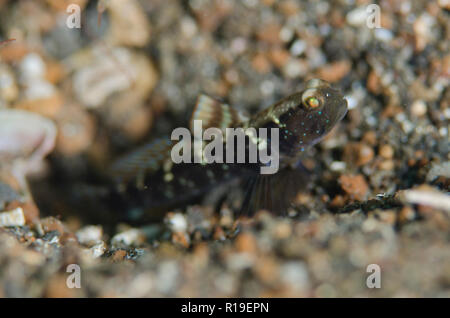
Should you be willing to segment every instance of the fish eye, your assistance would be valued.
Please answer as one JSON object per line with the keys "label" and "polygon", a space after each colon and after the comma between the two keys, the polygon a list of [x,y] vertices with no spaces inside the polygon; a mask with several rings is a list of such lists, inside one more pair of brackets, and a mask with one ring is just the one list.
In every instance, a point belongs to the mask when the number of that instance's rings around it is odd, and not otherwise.
{"label": "fish eye", "polygon": [[321,95],[317,89],[313,88],[312,89],[308,89],[303,93],[302,98],[302,103],[304,107],[308,110],[312,110],[320,108],[323,104],[323,99]]}
{"label": "fish eye", "polygon": [[320,102],[318,98],[314,97],[308,97],[310,98],[306,99],[306,103],[309,107],[314,109],[315,108],[319,107],[320,106]]}

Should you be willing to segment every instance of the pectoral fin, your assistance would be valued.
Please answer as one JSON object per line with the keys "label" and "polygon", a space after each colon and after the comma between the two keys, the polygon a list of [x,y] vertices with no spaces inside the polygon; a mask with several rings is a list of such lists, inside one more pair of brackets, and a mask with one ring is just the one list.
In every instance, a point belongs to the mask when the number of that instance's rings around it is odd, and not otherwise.
{"label": "pectoral fin", "polygon": [[309,171],[299,162],[293,167],[283,169],[272,175],[260,175],[246,179],[246,192],[240,212],[245,215],[250,216],[254,215],[258,210],[267,210],[278,215],[287,215],[289,209],[292,205],[298,193],[302,190],[306,188],[309,178]]}

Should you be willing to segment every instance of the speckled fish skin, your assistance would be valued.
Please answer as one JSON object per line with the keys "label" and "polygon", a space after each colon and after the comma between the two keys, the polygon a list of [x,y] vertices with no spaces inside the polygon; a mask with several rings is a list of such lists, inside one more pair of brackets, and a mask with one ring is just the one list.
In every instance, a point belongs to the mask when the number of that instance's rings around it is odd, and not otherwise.
{"label": "speckled fish skin", "polygon": [[[306,85],[304,91],[293,94],[280,101],[253,117],[251,120],[244,124],[244,127],[254,127],[279,128],[280,160],[280,167],[293,162],[309,147],[317,143],[344,117],[347,112],[347,102],[339,91],[333,88],[325,81],[318,79],[311,79]],[[307,109],[304,105],[302,99],[305,93],[311,94],[322,100],[322,105],[314,109]]]}
{"label": "speckled fish skin", "polygon": [[[117,161],[111,168],[117,186],[114,191],[114,205],[126,210],[128,219],[157,219],[170,209],[186,203],[191,199],[204,194],[216,186],[237,178],[250,180],[259,178],[260,163],[254,164],[245,163],[241,164],[201,164],[187,163],[173,164],[170,157],[170,150],[174,143],[165,138],[149,144]],[[280,170],[273,176],[268,176],[270,183],[278,177],[285,178],[286,170],[298,167],[301,155],[308,148],[321,140],[347,113],[347,103],[342,94],[323,80],[314,79],[307,82],[304,90],[293,94],[285,98],[247,120],[242,122],[237,122],[237,116],[232,108],[206,97],[208,114],[202,117],[201,109],[196,108],[194,114],[205,121],[204,129],[213,125],[222,129],[226,127],[259,128],[279,128],[279,138]],[[315,107],[308,107],[307,98],[314,97],[310,104]],[[218,118],[226,118],[228,122],[224,125]],[[259,208],[265,205],[254,205],[250,208]],[[259,181],[250,183],[256,188]],[[249,193],[256,193],[253,189]],[[267,141],[270,142],[270,134]]]}

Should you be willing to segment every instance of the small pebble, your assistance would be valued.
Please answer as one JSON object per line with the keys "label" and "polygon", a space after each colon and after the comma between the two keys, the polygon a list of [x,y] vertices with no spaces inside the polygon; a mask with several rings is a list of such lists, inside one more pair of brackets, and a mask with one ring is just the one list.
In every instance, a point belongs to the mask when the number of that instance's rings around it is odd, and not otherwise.
{"label": "small pebble", "polygon": [[361,201],[366,200],[369,188],[366,181],[362,175],[343,175],[339,177],[339,182],[343,190],[348,194],[350,198],[356,200]]}
{"label": "small pebble", "polygon": [[425,102],[421,100],[417,100],[413,102],[411,106],[411,111],[413,115],[417,117],[421,117],[425,115],[427,111],[427,106]]}
{"label": "small pebble", "polygon": [[187,229],[187,221],[185,215],[181,213],[168,213],[165,218],[165,222],[173,232],[185,232]]}
{"label": "small pebble", "polygon": [[138,229],[133,228],[117,234],[111,239],[111,244],[117,246],[123,245],[128,246],[133,246],[142,244],[145,240],[145,237],[142,232]]}
{"label": "small pebble", "polygon": [[25,217],[22,208],[19,207],[15,209],[10,211],[8,211],[0,212],[0,227],[20,226],[24,226],[25,224]]}
{"label": "small pebble", "polygon": [[103,228],[100,226],[89,225],[82,228],[76,232],[76,235],[78,240],[81,244],[88,245],[94,244],[99,242],[101,239],[103,235]]}
{"label": "small pebble", "polygon": [[394,154],[394,151],[391,145],[385,144],[380,147],[379,152],[380,156],[381,156],[386,159],[390,159],[392,158]]}

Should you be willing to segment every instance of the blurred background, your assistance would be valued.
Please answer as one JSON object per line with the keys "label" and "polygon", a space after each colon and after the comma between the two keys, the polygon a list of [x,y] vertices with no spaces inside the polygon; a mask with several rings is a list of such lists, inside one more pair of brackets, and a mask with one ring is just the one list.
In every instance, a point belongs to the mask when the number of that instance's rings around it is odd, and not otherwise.
{"label": "blurred background", "polygon": [[[0,261],[3,296],[409,296],[449,296],[450,279],[449,222],[449,148],[450,2],[446,0],[425,1],[413,0],[388,1],[340,0],[333,1],[215,0],[168,1],[164,0],[20,0],[16,1],[0,0],[0,210]],[[281,219],[262,211],[236,238],[233,233],[233,217],[226,205],[219,212],[205,206],[192,206],[171,212],[163,222],[136,229],[121,223],[113,234],[105,234],[101,225],[90,225],[81,215],[86,212],[72,208],[59,193],[72,193],[75,182],[87,184],[119,155],[158,136],[169,134],[174,127],[187,126],[197,96],[202,92],[221,99],[241,110],[253,113],[300,89],[306,80],[317,77],[330,82],[345,94],[350,110],[343,122],[319,145],[310,151],[304,164],[314,172],[311,188],[296,199],[297,218]],[[79,291],[65,288],[64,264],[84,263],[92,280]],[[390,281],[381,290],[370,290],[365,286],[366,264],[383,263]],[[98,275],[102,265],[111,272]]]}

